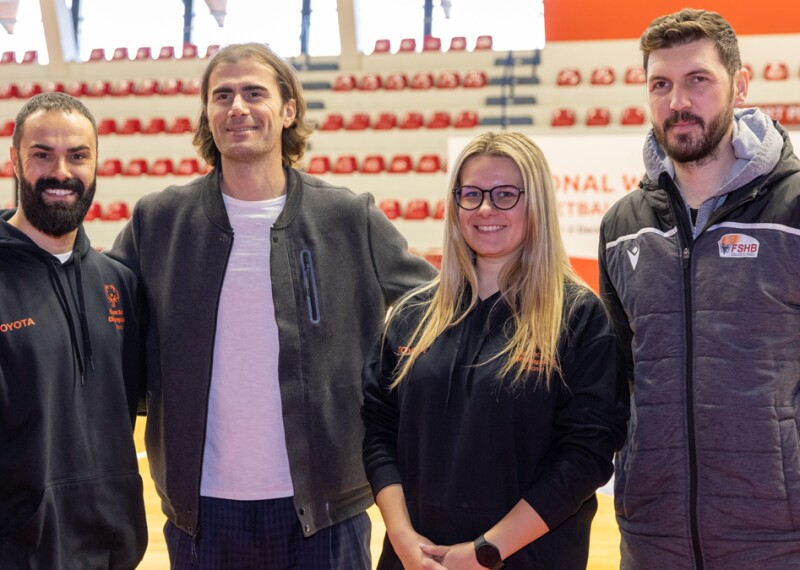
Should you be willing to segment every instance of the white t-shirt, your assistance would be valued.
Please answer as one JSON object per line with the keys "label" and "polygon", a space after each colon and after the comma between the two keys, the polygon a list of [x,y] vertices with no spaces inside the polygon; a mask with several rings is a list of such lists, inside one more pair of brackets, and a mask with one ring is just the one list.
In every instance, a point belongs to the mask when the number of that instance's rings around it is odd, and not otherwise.
{"label": "white t-shirt", "polygon": [[270,264],[270,229],[285,205],[285,197],[263,201],[242,201],[222,194],[234,233],[233,246],[225,275],[218,309],[201,484],[201,495],[236,500],[259,500],[292,496],[293,492],[286,445],[278,373],[279,342],[272,295]]}

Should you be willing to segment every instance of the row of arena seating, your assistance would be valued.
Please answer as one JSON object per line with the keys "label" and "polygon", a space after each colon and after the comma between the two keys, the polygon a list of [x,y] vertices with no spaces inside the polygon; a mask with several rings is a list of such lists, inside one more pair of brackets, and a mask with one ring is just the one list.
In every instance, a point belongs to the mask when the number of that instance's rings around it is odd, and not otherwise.
{"label": "row of arena seating", "polygon": [[[763,79],[772,81],[779,80],[786,80],[790,78],[789,66],[783,62],[770,62],[765,65],[761,75]],[[556,86],[567,87],[581,85],[583,81],[582,72],[576,67],[567,67],[559,70],[556,79]],[[616,80],[615,70],[609,66],[601,66],[593,69],[590,74],[588,84],[601,86],[614,84]],[[626,69],[624,75],[624,84],[643,84],[646,80],[644,68],[640,66],[631,66]],[[756,78],[753,67],[745,63],[743,67],[747,69],[751,79]],[[797,76],[800,77],[800,71]]]}
{"label": "row of arena seating", "polygon": [[408,154],[398,154],[388,158],[378,154],[369,154],[360,161],[355,155],[342,155],[334,160],[326,155],[316,155],[309,158],[306,167],[308,173],[317,175],[334,174],[377,174],[385,172],[392,174],[404,174],[413,172],[427,174],[443,172],[447,164],[439,154],[426,153],[419,156],[416,161]]}
{"label": "row of arena seating", "polygon": [[[585,126],[608,126],[613,124],[612,115],[609,109],[604,107],[594,107],[587,110],[584,120]],[[642,125],[645,124],[646,116],[644,108],[636,106],[626,107],[621,113],[619,120],[619,124],[626,126]],[[576,126],[578,122],[575,110],[570,108],[559,108],[553,111],[550,125],[553,127],[563,127]]]}
{"label": "row of arena seating", "polygon": [[405,205],[401,205],[400,201],[396,199],[386,199],[380,201],[378,204],[379,209],[386,215],[389,220],[405,219],[408,220],[424,220],[431,218],[438,220],[444,220],[445,206],[444,201],[438,201],[432,208],[428,201],[423,199],[417,199],[409,200]]}
{"label": "row of arena seating", "polygon": [[366,73],[358,78],[353,74],[343,74],[336,77],[331,86],[332,90],[338,92],[346,92],[354,90],[369,91],[375,91],[379,89],[392,90],[402,90],[408,88],[418,90],[435,88],[444,89],[452,89],[462,86],[466,88],[478,88],[485,87],[488,83],[486,71],[481,70],[468,70],[462,76],[456,71],[443,71],[435,77],[433,73],[422,71],[414,73],[409,77],[405,72],[396,72],[388,74],[383,78],[379,73]]}
{"label": "row of arena seating", "polygon": [[118,97],[135,96],[176,95],[180,94],[195,95],[199,94],[201,85],[200,79],[195,78],[184,80],[174,78],[161,80],[153,79],[146,79],[138,81],[127,80],[109,81],[100,79],[88,82],[76,80],[64,82],[58,81],[50,81],[43,84],[31,81],[19,84],[12,82],[0,82],[0,100],[16,98],[26,99],[43,92],[64,92],[76,97],[102,97],[111,96]]}
{"label": "row of arena seating", "polygon": [[[434,36],[425,36],[422,43],[422,52],[438,52],[442,51],[442,39]],[[491,35],[479,35],[474,43],[473,50],[476,51],[491,50],[493,47],[493,39]],[[462,52],[467,51],[467,40],[465,36],[455,36],[451,38],[448,52]],[[412,38],[405,38],[400,41],[398,53],[413,53],[417,52],[417,46],[416,39]],[[391,41],[388,39],[377,39],[374,48],[373,53],[378,54],[388,54],[392,52]]]}
{"label": "row of arena seating", "polygon": [[[162,46],[155,57],[150,46],[139,47],[132,59],[127,47],[118,47],[113,52],[111,58],[108,59],[104,48],[95,48],[91,50],[88,62],[115,61],[125,62],[133,60],[140,61],[185,59],[196,59],[200,56],[197,46],[190,43],[184,44],[180,53],[180,57],[176,57],[176,52],[173,46]],[[16,51],[4,51],[0,57],[0,64],[38,64],[38,52],[34,50],[24,51],[18,61]],[[209,58],[219,50],[220,45],[208,45],[204,57]]]}
{"label": "row of arena seating", "polygon": [[373,122],[369,113],[361,112],[354,112],[346,121],[342,113],[328,113],[319,126],[319,130],[323,131],[352,130],[388,130],[396,128],[403,129],[414,129],[425,128],[434,129],[451,127],[460,128],[473,128],[481,124],[476,111],[466,110],[452,115],[446,111],[434,111],[427,118],[419,111],[410,111],[399,117],[395,112],[380,112]]}
{"label": "row of arena seating", "polygon": [[[161,157],[149,161],[145,158],[136,158],[125,161],[119,158],[108,158],[101,160],[97,170],[97,175],[102,177],[121,176],[164,176],[168,175],[191,176],[201,175],[210,171],[210,167],[202,161],[193,157],[174,160],[166,157]],[[0,178],[15,178],[12,162],[9,160],[4,162],[0,171]]]}

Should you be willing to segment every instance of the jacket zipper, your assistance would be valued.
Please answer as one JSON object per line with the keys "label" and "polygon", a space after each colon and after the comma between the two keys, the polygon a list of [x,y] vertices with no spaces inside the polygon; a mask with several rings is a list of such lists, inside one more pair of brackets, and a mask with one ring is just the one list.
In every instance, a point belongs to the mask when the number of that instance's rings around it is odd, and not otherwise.
{"label": "jacket zipper", "polygon": [[692,234],[679,192],[670,179],[668,183],[671,188],[668,201],[678,232],[681,251],[681,259],[683,274],[683,287],[685,314],[684,320],[686,340],[685,381],[689,463],[689,507],[691,543],[697,570],[704,570],[703,556],[699,538],[699,528],[697,508],[698,482],[697,454],[696,443],[694,409],[693,370],[693,345],[692,338],[693,334],[691,284],[691,252],[693,241]]}

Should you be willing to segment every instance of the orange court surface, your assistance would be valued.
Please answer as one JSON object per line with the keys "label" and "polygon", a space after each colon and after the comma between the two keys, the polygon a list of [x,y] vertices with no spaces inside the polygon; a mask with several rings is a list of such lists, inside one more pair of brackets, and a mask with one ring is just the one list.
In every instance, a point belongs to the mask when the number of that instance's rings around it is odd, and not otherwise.
{"label": "orange court surface", "polygon": [[[144,494],[149,534],[149,545],[145,556],[138,570],[165,570],[169,568],[169,560],[163,534],[163,526],[166,520],[160,509],[160,502],[149,474],[149,467],[144,451],[144,438],[145,418],[139,417],[135,433],[136,449],[140,456],[139,463],[144,485]],[[613,497],[598,493],[599,510],[593,522],[588,570],[605,570],[618,569],[620,564],[619,543],[619,534],[613,514]],[[378,508],[373,505],[368,512],[373,522],[372,537],[372,550],[373,562],[376,563],[380,552],[385,530]]]}

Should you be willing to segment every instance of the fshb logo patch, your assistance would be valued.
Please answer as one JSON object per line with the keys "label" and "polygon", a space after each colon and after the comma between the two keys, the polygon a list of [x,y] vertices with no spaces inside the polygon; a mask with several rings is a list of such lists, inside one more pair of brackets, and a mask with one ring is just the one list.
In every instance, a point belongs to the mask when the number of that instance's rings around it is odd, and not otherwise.
{"label": "fshb logo patch", "polygon": [[718,241],[719,249],[719,256],[725,258],[741,258],[743,257],[754,258],[758,256],[759,244],[758,240],[750,236],[743,234],[726,234]]}

